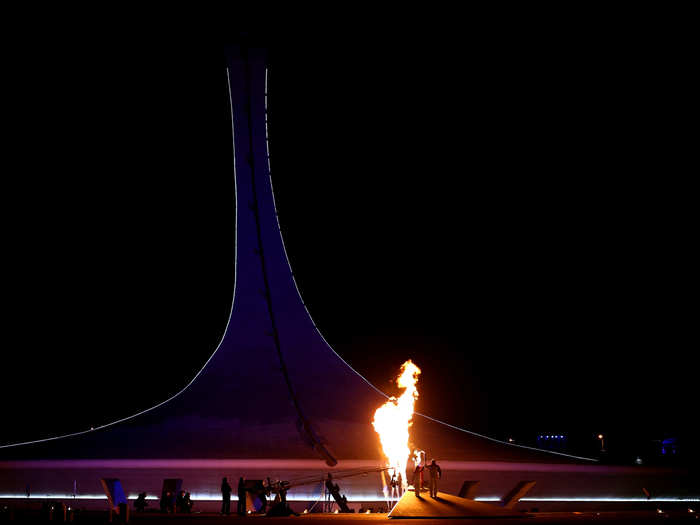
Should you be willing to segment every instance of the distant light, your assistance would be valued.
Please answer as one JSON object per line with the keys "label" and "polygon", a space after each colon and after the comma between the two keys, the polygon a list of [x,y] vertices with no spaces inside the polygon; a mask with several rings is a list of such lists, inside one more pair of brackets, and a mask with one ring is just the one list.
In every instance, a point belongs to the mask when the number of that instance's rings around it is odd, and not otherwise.
{"label": "distant light", "polygon": [[665,512],[662,509],[658,508],[657,507],[657,512],[658,514],[662,514]]}
{"label": "distant light", "polygon": [[308,513],[308,509],[304,509],[303,513],[306,514]]}
{"label": "distant light", "polygon": [[695,512],[694,509],[690,508],[688,508],[688,512],[690,513],[694,513]]}
{"label": "distant light", "polygon": [[515,441],[514,440],[511,436],[509,439],[508,437],[508,441],[511,443]]}
{"label": "distant light", "polygon": [[338,514],[339,512],[337,508],[334,512],[334,514]]}
{"label": "distant light", "polygon": [[371,512],[370,509],[367,509],[365,513],[368,514]]}
{"label": "distant light", "polygon": [[602,434],[600,434],[597,436],[599,437],[597,438],[602,440],[604,437]]}

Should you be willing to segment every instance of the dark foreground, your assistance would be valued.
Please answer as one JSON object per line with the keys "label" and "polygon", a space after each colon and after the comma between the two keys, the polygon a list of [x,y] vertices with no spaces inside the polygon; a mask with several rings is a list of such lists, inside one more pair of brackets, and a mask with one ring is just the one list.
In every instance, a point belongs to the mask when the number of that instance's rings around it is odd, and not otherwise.
{"label": "dark foreground", "polygon": [[[172,523],[183,525],[191,524],[210,525],[221,524],[256,525],[292,525],[296,524],[319,525],[323,524],[348,525],[360,525],[364,523],[371,525],[387,524],[396,525],[409,521],[417,525],[446,525],[452,522],[497,525],[503,524],[514,525],[521,523],[532,525],[539,523],[550,525],[598,522],[603,523],[641,524],[662,523],[700,523],[697,512],[689,512],[688,509],[661,511],[655,509],[646,511],[588,512],[559,512],[524,514],[520,517],[507,518],[447,519],[424,518],[408,520],[387,518],[387,514],[309,514],[297,516],[281,517],[250,516],[246,517],[230,516],[208,513],[173,515],[154,513],[133,514],[129,523],[154,525]],[[16,513],[11,520],[9,515],[0,515],[0,521],[10,523],[17,522],[32,523],[43,522],[39,514],[32,512]],[[74,523],[108,523],[106,511],[87,511],[75,519]]]}

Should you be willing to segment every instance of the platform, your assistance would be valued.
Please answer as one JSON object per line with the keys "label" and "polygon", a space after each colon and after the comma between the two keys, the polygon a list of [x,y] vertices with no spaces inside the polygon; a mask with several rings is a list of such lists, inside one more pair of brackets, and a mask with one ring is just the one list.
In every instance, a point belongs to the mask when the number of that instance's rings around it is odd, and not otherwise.
{"label": "platform", "polygon": [[523,517],[524,513],[518,512],[491,504],[458,497],[438,491],[438,497],[434,499],[430,497],[429,492],[424,492],[418,498],[413,491],[407,491],[388,515],[391,518],[486,518]]}

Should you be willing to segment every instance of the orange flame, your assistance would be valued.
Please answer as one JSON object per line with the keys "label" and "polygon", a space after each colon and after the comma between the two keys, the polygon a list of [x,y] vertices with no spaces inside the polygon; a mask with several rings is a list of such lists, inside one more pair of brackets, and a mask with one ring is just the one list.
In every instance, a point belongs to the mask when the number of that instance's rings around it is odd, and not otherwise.
{"label": "orange flame", "polygon": [[384,404],[375,411],[373,425],[379,436],[383,451],[387,459],[387,466],[392,468],[395,474],[401,474],[404,488],[407,486],[406,473],[407,462],[411,452],[409,445],[409,429],[414,411],[414,404],[419,395],[416,386],[421,370],[409,360],[402,365],[400,374],[396,381],[397,385],[405,390],[398,398],[392,397]]}

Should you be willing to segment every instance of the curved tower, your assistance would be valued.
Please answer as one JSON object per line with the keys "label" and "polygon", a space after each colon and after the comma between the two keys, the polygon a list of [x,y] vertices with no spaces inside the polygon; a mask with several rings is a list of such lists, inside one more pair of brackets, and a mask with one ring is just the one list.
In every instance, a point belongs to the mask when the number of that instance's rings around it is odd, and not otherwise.
{"label": "curved tower", "polygon": [[[67,493],[76,479],[85,490],[99,494],[99,477],[120,477],[128,491],[145,490],[158,494],[163,477],[184,477],[186,486],[196,495],[216,494],[220,475],[291,478],[303,475],[323,475],[325,471],[376,467],[382,464],[381,446],[370,422],[375,410],[387,397],[363,378],[330,348],[311,320],[294,281],[279,228],[270,176],[266,112],[267,82],[265,50],[238,46],[228,49],[227,60],[233,134],[236,212],[235,289],[229,321],[219,346],[196,377],[181,392],[153,408],[117,422],[67,436],[0,448],[0,494],[21,494],[28,484],[45,493]],[[417,446],[450,465],[451,471],[467,470],[474,472],[476,463],[497,465],[515,462],[531,464],[558,464],[560,469],[588,461],[488,440],[423,416],[415,416],[412,434]],[[351,499],[381,498],[381,484],[377,475],[347,481]],[[460,486],[465,474],[454,477],[454,485]]]}
{"label": "curved tower", "polygon": [[[158,405],[132,417],[91,430],[64,437],[0,449],[1,455],[18,458],[295,458],[318,459],[333,468],[344,460],[381,460],[381,448],[371,423],[375,409],[386,401],[386,396],[363,378],[336,354],[317,330],[296,287],[279,228],[270,174],[267,134],[267,72],[265,50],[238,46],[227,48],[227,73],[231,106],[236,206],[235,249],[235,287],[230,317],[220,344],[197,376],[178,394]],[[502,444],[472,443],[469,435],[426,418],[417,418],[413,432],[418,440],[425,439],[444,458],[485,457],[493,459],[523,459],[522,451]]]}

